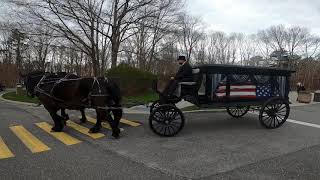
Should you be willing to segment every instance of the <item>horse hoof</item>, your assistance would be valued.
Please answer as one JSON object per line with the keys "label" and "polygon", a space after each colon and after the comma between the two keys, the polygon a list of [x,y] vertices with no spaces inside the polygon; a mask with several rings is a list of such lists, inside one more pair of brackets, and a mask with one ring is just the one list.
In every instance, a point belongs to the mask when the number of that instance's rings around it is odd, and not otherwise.
{"label": "horse hoof", "polygon": [[52,127],[51,131],[54,132],[62,132],[63,128],[62,127],[58,127],[54,126],[55,127]]}
{"label": "horse hoof", "polygon": [[80,121],[80,123],[86,123],[87,121],[87,119],[85,119],[81,118]]}
{"label": "horse hoof", "polygon": [[112,132],[112,136],[117,139],[121,136],[119,135],[121,131],[120,129],[117,129]]}
{"label": "horse hoof", "polygon": [[65,127],[67,124],[67,120],[64,120],[63,118],[62,123]]}
{"label": "horse hoof", "polygon": [[112,133],[112,135],[115,139],[119,139],[120,137],[119,133]]}
{"label": "horse hoof", "polygon": [[65,121],[69,120],[69,116],[67,115],[66,115],[63,117]]}
{"label": "horse hoof", "polygon": [[93,127],[92,129],[91,127],[89,133],[98,133],[99,132],[101,128],[97,127]]}

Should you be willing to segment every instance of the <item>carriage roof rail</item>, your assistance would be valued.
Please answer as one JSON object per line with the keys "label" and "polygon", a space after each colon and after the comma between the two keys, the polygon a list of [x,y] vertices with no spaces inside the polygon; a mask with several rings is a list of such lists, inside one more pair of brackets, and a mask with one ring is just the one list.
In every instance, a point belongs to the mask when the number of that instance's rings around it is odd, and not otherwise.
{"label": "carriage roof rail", "polygon": [[245,66],[236,65],[218,64],[207,64],[205,65],[201,65],[194,67],[196,68],[200,68],[201,70],[201,72],[223,73],[235,74],[239,73],[240,74],[248,74],[265,75],[269,75],[286,76],[290,76],[292,72],[293,73],[296,71],[289,69],[284,69],[268,67]]}

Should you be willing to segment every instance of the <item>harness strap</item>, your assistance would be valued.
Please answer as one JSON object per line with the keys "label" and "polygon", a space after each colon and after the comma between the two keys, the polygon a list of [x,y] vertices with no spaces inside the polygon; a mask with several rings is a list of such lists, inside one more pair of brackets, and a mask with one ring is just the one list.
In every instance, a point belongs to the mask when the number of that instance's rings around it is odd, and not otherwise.
{"label": "harness strap", "polygon": [[[81,78],[75,79],[66,79],[72,74],[68,74],[64,77],[60,79],[59,78],[55,78],[55,79],[59,79],[58,81],[46,81],[47,76],[45,73],[41,79],[36,86],[34,90],[39,93],[47,96],[52,99],[61,103],[68,104],[75,106],[80,106],[88,108],[102,109],[106,110],[119,109],[123,109],[120,107],[113,107],[107,106],[103,107],[97,106],[93,106],[91,101],[91,97],[102,97],[110,96],[106,94],[102,94],[101,87],[100,83],[97,77],[94,77],[94,81],[93,82],[89,93],[87,98],[85,98],[80,102],[84,102],[88,101],[88,104],[73,104],[65,102],[63,99],[58,98],[53,95],[53,90],[57,85],[58,84],[64,81],[69,81],[78,80]],[[52,83],[54,82],[55,83],[49,93],[44,90],[40,88],[40,85]],[[98,85],[99,93],[100,94],[92,94],[93,89],[95,85],[96,84]],[[108,82],[108,79],[104,79],[107,80]],[[52,79],[47,79],[50,80]]]}

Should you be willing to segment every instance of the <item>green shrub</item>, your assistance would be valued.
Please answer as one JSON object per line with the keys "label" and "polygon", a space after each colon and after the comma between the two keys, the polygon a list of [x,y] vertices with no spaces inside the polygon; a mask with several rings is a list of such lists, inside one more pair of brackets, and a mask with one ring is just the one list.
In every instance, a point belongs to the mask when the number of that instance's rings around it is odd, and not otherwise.
{"label": "green shrub", "polygon": [[131,96],[142,95],[146,93],[150,93],[151,90],[152,92],[152,82],[157,79],[157,76],[149,72],[143,71],[125,64],[120,64],[120,65],[107,71],[106,74],[107,77],[111,78],[116,80],[120,86],[123,95],[126,96]]}

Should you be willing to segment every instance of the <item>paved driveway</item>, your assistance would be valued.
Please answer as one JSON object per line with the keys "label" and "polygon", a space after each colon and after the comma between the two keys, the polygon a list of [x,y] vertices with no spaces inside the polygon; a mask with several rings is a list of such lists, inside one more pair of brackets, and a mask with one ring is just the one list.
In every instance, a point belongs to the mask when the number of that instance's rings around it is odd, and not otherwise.
{"label": "paved driveway", "polygon": [[[187,122],[182,132],[173,138],[162,138],[152,133],[148,126],[148,115],[126,114],[121,126],[125,130],[120,140],[113,140],[110,130],[105,129],[95,138],[88,135],[85,130],[93,124],[78,124],[79,112],[69,111],[74,123],[65,128],[65,133],[60,138],[45,131],[45,127],[38,125],[50,125],[51,121],[48,113],[44,111],[42,107],[36,107],[0,102],[0,136],[3,142],[0,146],[0,157],[8,157],[0,159],[0,179],[60,179],[64,178],[77,179],[216,179],[318,179],[320,172],[320,128],[320,105],[316,105],[300,107],[293,107],[290,118],[291,122],[286,122],[282,127],[274,130],[268,130],[261,127],[255,114],[249,114],[239,119],[232,118],[225,113],[186,113]],[[92,116],[94,122],[94,114],[88,111],[88,116]],[[24,142],[26,136],[31,142]],[[8,156],[8,148],[12,157]]]}

